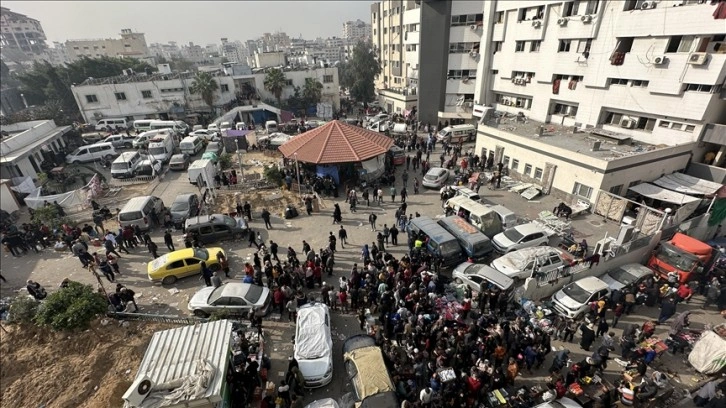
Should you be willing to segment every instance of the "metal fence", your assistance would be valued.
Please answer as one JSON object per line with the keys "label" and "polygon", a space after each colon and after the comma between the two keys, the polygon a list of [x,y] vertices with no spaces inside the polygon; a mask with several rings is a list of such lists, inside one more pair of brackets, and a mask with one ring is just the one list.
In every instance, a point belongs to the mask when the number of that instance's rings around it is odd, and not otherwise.
{"label": "metal fence", "polygon": [[209,320],[204,318],[167,315],[162,315],[138,313],[112,312],[114,313],[108,313],[107,316],[118,320],[154,322],[184,325],[193,325],[199,323],[203,323]]}
{"label": "metal fence", "polygon": [[571,267],[567,267],[554,270],[544,273],[537,275],[537,286],[541,287],[556,283],[561,279],[566,278],[588,269],[587,264],[583,262],[578,264]]}
{"label": "metal fence", "polygon": [[131,178],[120,179],[110,178],[109,185],[121,186],[128,185],[143,184],[148,183],[157,179],[157,176],[139,176]]}

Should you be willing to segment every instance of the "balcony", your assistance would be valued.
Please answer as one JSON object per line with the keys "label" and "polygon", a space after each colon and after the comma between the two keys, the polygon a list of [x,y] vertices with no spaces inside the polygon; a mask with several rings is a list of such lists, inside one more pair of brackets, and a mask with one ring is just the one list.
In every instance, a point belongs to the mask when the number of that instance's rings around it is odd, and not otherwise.
{"label": "balcony", "polygon": [[726,146],[726,125],[714,124],[707,124],[702,139],[703,142],[711,143]]}
{"label": "balcony", "polygon": [[389,88],[379,89],[378,92],[379,96],[389,97],[394,99],[403,101],[410,102],[418,100],[417,91],[417,87],[402,88],[404,87],[398,88]]}

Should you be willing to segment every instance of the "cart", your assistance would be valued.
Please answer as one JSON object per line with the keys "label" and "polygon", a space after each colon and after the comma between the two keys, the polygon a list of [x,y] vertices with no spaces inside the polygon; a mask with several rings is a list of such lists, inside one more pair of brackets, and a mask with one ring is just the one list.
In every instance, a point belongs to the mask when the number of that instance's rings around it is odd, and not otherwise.
{"label": "cart", "polygon": [[584,213],[590,209],[590,203],[586,201],[578,199],[576,203],[570,207],[572,210],[572,214],[571,212],[570,218],[573,218]]}

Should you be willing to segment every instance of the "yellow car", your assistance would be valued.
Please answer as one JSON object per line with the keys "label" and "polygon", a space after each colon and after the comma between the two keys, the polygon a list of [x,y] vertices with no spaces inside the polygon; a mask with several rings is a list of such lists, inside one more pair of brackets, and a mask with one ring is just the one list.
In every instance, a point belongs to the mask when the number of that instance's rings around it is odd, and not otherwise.
{"label": "yellow car", "polygon": [[221,270],[221,266],[217,260],[216,253],[221,252],[226,256],[224,250],[219,247],[214,247],[210,248],[188,248],[171,252],[155,259],[148,264],[148,277],[153,282],[160,282],[163,284],[173,284],[177,279],[201,273],[200,262],[204,261],[209,269],[213,271]]}

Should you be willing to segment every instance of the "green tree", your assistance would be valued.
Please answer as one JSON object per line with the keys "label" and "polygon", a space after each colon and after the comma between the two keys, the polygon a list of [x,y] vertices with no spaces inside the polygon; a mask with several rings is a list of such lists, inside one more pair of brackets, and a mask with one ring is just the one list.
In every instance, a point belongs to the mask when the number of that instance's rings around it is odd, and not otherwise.
{"label": "green tree", "polygon": [[9,312],[9,320],[13,323],[32,323],[37,313],[39,305],[39,302],[30,296],[19,296],[11,301]]}
{"label": "green tree", "polygon": [[265,89],[269,91],[274,95],[278,102],[278,106],[281,105],[281,97],[283,89],[287,86],[287,81],[286,77],[284,73],[281,69],[273,68],[267,72],[264,81],[264,85]]}
{"label": "green tree", "polygon": [[195,77],[191,85],[190,90],[191,93],[200,94],[204,102],[209,106],[212,111],[214,111],[214,100],[215,92],[220,88],[217,82],[209,72],[198,72]]}
{"label": "green tree", "polygon": [[354,49],[351,61],[343,66],[343,82],[350,91],[351,97],[360,102],[369,102],[373,100],[375,96],[374,88],[374,81],[377,75],[381,73],[380,65],[370,44],[363,42],[358,42]]}
{"label": "green tree", "polygon": [[35,318],[36,322],[42,326],[48,326],[57,331],[84,329],[88,328],[92,320],[108,310],[108,302],[104,295],[96,292],[90,285],[85,285],[78,282],[71,281],[67,287],[50,294],[41,305]]}
{"label": "green tree", "polygon": [[302,94],[307,106],[314,105],[320,102],[322,97],[322,93],[323,85],[315,78],[306,78],[305,81],[302,92]]}
{"label": "green tree", "polygon": [[187,71],[194,71],[197,65],[193,62],[183,58],[176,57],[171,59],[168,63],[170,64],[170,68],[174,71],[184,72]]}

